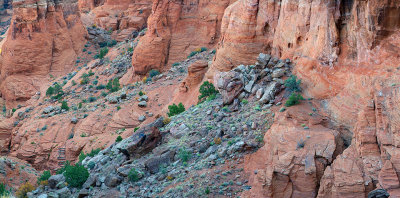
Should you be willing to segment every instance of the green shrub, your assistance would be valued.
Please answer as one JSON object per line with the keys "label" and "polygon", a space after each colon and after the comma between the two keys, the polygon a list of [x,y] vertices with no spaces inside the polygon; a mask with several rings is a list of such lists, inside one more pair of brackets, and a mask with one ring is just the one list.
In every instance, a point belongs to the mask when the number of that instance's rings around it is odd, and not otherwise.
{"label": "green shrub", "polygon": [[69,110],[69,105],[68,107],[67,101],[62,101],[61,109],[63,109],[67,111]]}
{"label": "green shrub", "polygon": [[145,93],[141,91],[137,94],[139,94],[139,96],[143,96],[144,94]]}
{"label": "green shrub", "polygon": [[83,105],[81,101],[78,105],[78,108],[81,109]]}
{"label": "green shrub", "polygon": [[112,80],[109,80],[109,81],[106,86],[107,89],[111,92],[115,92],[119,90],[120,89],[120,85],[119,80],[120,79],[116,78]]}
{"label": "green shrub", "polygon": [[110,40],[112,41],[108,41],[107,45],[108,47],[112,47],[116,45],[117,43],[117,41],[115,40]]}
{"label": "green shrub", "polygon": [[13,108],[12,111],[12,113],[15,113],[17,109],[15,108]]}
{"label": "green shrub", "polygon": [[285,87],[291,92],[301,92],[301,88],[300,86],[301,82],[300,78],[299,80],[297,80],[297,76],[293,75],[291,75],[285,82]]}
{"label": "green shrub", "polygon": [[137,171],[135,170],[137,169],[133,168],[129,171],[128,176],[128,177],[131,182],[135,182],[139,181],[140,177],[140,173]]}
{"label": "green shrub", "polygon": [[47,181],[51,176],[51,172],[47,170],[48,171],[45,171],[38,177],[37,182],[38,186],[42,181]]}
{"label": "green shrub", "polygon": [[0,183],[0,196],[2,196],[7,197],[10,193],[8,189],[7,191],[6,185],[5,185],[2,183]]}
{"label": "green shrub", "polygon": [[97,99],[98,98],[92,96],[88,98],[89,103],[95,102]]}
{"label": "green shrub", "polygon": [[181,148],[178,152],[178,157],[180,158],[182,162],[186,163],[187,162],[191,159],[192,155],[192,153],[186,149],[185,148]]}
{"label": "green shrub", "polygon": [[249,103],[248,100],[244,99],[243,98],[242,103],[243,105],[247,105]]}
{"label": "green shrub", "polygon": [[100,86],[99,84],[96,88],[97,90],[101,90],[106,88],[106,86],[102,84]]}
{"label": "green shrub", "polygon": [[100,49],[98,56],[98,58],[102,59],[106,56],[109,51],[110,50],[106,47],[104,47]]}
{"label": "green shrub", "polygon": [[178,62],[176,62],[172,64],[172,67],[175,67],[180,65],[180,63]]}
{"label": "green shrub", "polygon": [[74,166],[66,166],[65,170],[64,175],[69,186],[74,187],[80,188],[86,181],[89,176],[89,172],[84,166],[77,164]]}
{"label": "green shrub", "polygon": [[75,86],[77,84],[73,79],[72,81],[72,85]]}
{"label": "green shrub", "polygon": [[161,73],[157,70],[153,69],[149,72],[149,77],[152,78],[160,74]]}
{"label": "green shrub", "polygon": [[[62,98],[62,97],[64,93],[61,86],[57,83],[55,85],[48,88],[46,92],[46,96],[52,96],[52,98],[57,100]],[[53,96],[54,95],[56,96]]]}
{"label": "green shrub", "polygon": [[201,102],[208,97],[214,95],[218,93],[218,92],[215,88],[213,84],[207,81],[205,81],[201,86],[199,90],[200,94],[199,98],[198,96],[199,102]]}
{"label": "green shrub", "polygon": [[54,89],[51,85],[47,90],[46,92],[46,96],[50,96],[54,94]]}
{"label": "green shrub", "polygon": [[185,108],[183,104],[181,103],[179,103],[179,105],[174,104],[169,106],[168,105],[169,112],[167,113],[169,117],[171,117],[179,114],[185,111]]}
{"label": "green shrub", "polygon": [[299,104],[300,102],[300,100],[304,100],[304,98],[300,95],[302,94],[296,93],[292,93],[286,102],[285,106],[288,107]]}
{"label": "green shrub", "polygon": [[117,137],[115,142],[120,142],[124,139],[120,136]]}
{"label": "green shrub", "polygon": [[302,139],[300,139],[297,143],[296,150],[302,148],[304,148],[305,144],[305,141]]}
{"label": "green shrub", "polygon": [[139,127],[135,127],[134,129],[134,133],[135,132],[141,128]]}

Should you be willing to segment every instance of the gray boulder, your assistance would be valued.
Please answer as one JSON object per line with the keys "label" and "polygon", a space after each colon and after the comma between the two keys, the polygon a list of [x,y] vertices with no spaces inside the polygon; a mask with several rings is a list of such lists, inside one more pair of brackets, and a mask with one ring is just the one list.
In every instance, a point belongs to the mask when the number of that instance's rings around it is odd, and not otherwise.
{"label": "gray boulder", "polygon": [[59,175],[54,175],[52,176],[48,179],[48,183],[50,188],[55,189],[58,183],[66,181],[65,180],[65,178],[63,174],[57,174]]}

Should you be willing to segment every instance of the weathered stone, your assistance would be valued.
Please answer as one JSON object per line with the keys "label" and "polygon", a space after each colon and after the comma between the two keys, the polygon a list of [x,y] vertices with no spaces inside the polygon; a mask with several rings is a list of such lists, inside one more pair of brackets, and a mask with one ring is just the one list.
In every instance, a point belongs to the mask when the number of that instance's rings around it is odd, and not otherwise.
{"label": "weathered stone", "polygon": [[161,155],[153,157],[149,159],[144,163],[146,168],[150,173],[154,174],[158,172],[161,165],[169,165],[173,160],[175,155],[175,151],[169,151]]}
{"label": "weathered stone", "polygon": [[57,174],[59,175],[54,175],[49,178],[48,181],[49,187],[54,189],[58,183],[66,181],[65,180],[65,178],[63,174]]}

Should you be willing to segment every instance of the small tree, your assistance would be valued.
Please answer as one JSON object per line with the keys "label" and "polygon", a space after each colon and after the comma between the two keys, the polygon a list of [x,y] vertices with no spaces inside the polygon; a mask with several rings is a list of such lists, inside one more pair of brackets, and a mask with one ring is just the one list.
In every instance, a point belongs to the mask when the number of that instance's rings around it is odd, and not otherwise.
{"label": "small tree", "polygon": [[67,101],[63,100],[65,101],[62,101],[61,109],[63,109],[67,111],[69,110],[69,105],[68,107]]}
{"label": "small tree", "polygon": [[205,81],[201,86],[199,90],[200,94],[201,95],[197,98],[199,98],[199,102],[201,102],[208,97],[214,95],[218,93],[218,92],[215,88],[213,84],[207,81]]}
{"label": "small tree", "polygon": [[301,92],[301,86],[300,88],[301,80],[296,78],[298,77],[294,75],[291,75],[285,82],[285,86],[291,93],[294,92]]}
{"label": "small tree", "polygon": [[179,103],[179,105],[174,104],[169,106],[168,105],[169,112],[167,113],[169,117],[171,117],[179,114],[185,111],[185,108],[183,104],[181,103]]}

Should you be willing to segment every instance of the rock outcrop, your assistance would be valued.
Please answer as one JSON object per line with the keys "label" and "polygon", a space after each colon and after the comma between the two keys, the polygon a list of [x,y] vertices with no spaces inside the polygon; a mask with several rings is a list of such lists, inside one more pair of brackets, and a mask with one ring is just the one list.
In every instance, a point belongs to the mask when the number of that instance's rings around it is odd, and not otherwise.
{"label": "rock outcrop", "polygon": [[2,49],[1,79],[1,91],[2,95],[8,102],[17,101],[24,101],[28,99],[38,91],[40,86],[49,74],[56,76],[71,71],[78,55],[82,50],[85,39],[86,31],[80,20],[76,1],[72,0],[56,1],[49,1],[42,3],[30,0],[13,1],[13,15],[12,22]]}
{"label": "rock outcrop", "polygon": [[222,16],[226,7],[232,2],[232,0],[212,1],[194,1],[182,0],[176,1],[158,0],[153,2],[152,13],[148,20],[148,29],[146,34],[140,41],[133,55],[132,62],[134,73],[141,75],[145,75],[149,70],[153,69],[164,70],[164,65],[169,65],[184,60],[190,53],[198,48],[205,47],[209,48],[214,46],[217,42],[220,35],[220,29]]}

